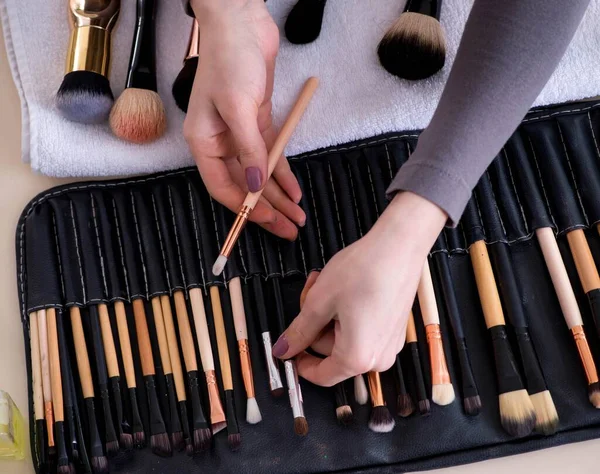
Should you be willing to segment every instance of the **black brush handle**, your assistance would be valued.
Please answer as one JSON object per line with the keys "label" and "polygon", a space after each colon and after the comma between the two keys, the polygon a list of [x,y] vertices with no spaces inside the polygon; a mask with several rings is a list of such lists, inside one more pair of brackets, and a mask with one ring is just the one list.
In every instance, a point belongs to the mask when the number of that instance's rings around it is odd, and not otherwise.
{"label": "black brush handle", "polygon": [[599,335],[600,335],[600,289],[593,289],[588,292],[587,295],[596,328]]}
{"label": "black brush handle", "polygon": [[[67,369],[66,375],[63,379],[67,379],[68,388],[73,404],[72,410],[74,421],[74,430],[75,436],[71,435],[72,451],[77,450],[79,463],[83,466],[83,470],[86,474],[92,472],[89,458],[87,453],[78,403],[76,401],[76,397],[75,384],[71,367],[68,355],[64,358],[66,359]],[[62,318],[57,318],[60,326],[62,326]],[[63,341],[65,336],[63,331]]]}
{"label": "black brush handle", "polygon": [[165,423],[161,412],[156,387],[155,380],[153,375],[146,375],[144,378],[148,402],[148,406],[150,415],[150,429],[151,435],[156,435],[166,433]]}
{"label": "black brush handle", "polygon": [[90,449],[90,453],[91,457],[103,457],[104,453],[96,419],[94,402],[94,398],[91,397],[84,400],[86,408],[88,431],[88,441]]}
{"label": "black brush handle", "polygon": [[418,344],[416,341],[411,343],[407,343],[406,345],[410,351],[414,369],[415,373],[415,385],[417,392],[418,401],[427,400],[428,397],[425,385]]}
{"label": "black brush handle", "polygon": [[57,455],[57,461],[59,466],[64,466],[69,464],[69,459],[66,448],[65,440],[65,436],[64,421],[59,421],[54,424],[54,436],[56,445]]}
{"label": "black brush handle", "polygon": [[395,364],[395,369],[397,377],[398,387],[398,389],[399,393],[403,395],[407,394],[407,390],[404,376],[402,367],[401,365],[400,354],[397,354]]}
{"label": "black brush handle", "polygon": [[177,402],[175,394],[173,373],[165,374],[167,393],[169,406],[170,416],[170,433],[182,432],[182,429],[179,417]]}
{"label": "black brush handle", "polygon": [[128,74],[126,88],[137,88],[149,90],[157,92],[155,47],[155,26],[156,4],[155,0],[138,0],[136,6],[136,23]]}
{"label": "black brush handle", "polygon": [[434,254],[433,258],[437,271],[439,277],[446,306],[455,338],[457,341],[465,338],[462,321],[456,297],[448,260],[449,258],[446,252],[441,251]]}
{"label": "black brush handle", "polygon": [[236,415],[234,400],[234,394],[233,390],[225,390],[224,395],[225,393],[226,416],[227,424],[227,428],[228,434],[239,434],[239,428]]}
{"label": "black brush handle", "polygon": [[479,395],[472,368],[465,337],[456,341],[462,376],[462,381],[463,395],[465,398],[474,397]]}
{"label": "black brush handle", "polygon": [[340,382],[334,386],[334,391],[335,397],[336,407],[346,406],[349,405],[347,397],[347,395],[345,387],[344,382]]}
{"label": "black brush handle", "polygon": [[521,328],[514,328],[522,360],[528,392],[531,395],[545,391],[547,388],[540,365],[527,328],[519,327]]}
{"label": "black brush handle", "polygon": [[264,294],[262,286],[262,282],[261,277],[258,275],[252,278],[251,282],[252,288],[254,295],[254,299],[256,306],[260,329],[261,333],[269,332],[269,327],[265,302]]}
{"label": "black brush handle", "polygon": [[277,333],[278,338],[286,329],[285,316],[284,304],[281,289],[279,277],[273,277],[270,281],[272,286],[273,294],[275,302],[275,309],[277,325],[278,335]]}
{"label": "black brush handle", "polygon": [[39,472],[44,472],[48,465],[48,454],[46,449],[47,443],[46,426],[46,422],[43,418],[35,421],[35,436],[37,455],[39,463],[37,467]]}
{"label": "black brush handle", "polygon": [[186,440],[186,444],[191,443],[191,435],[189,425],[189,419],[186,400],[178,401],[179,406],[179,410],[181,423],[183,432],[184,439]]}
{"label": "black brush handle", "polygon": [[439,20],[440,16],[442,0],[409,0],[403,12],[409,12],[418,13],[433,17]]}
{"label": "black brush handle", "polygon": [[491,334],[497,373],[498,389],[500,394],[511,392],[524,389],[523,383],[519,374],[517,366],[508,340],[505,326],[499,325],[489,329]]}
{"label": "black brush handle", "polygon": [[198,375],[198,371],[190,371],[188,374],[188,383],[190,391],[190,399],[192,406],[192,425],[194,430],[199,429],[203,429],[207,427],[207,421],[201,403],[199,382]]}
{"label": "black brush handle", "polygon": [[133,387],[128,389],[129,398],[130,402],[132,419],[132,432],[137,433],[144,432],[144,429],[139,410],[137,398],[137,392],[135,387]]}
{"label": "black brush handle", "polygon": [[508,245],[500,242],[490,245],[491,260],[497,277],[497,284],[500,296],[506,312],[507,319],[513,327],[522,327],[526,328],[528,326],[523,307],[520,291],[517,284],[511,258],[508,249]]}
{"label": "black brush handle", "polygon": [[124,426],[123,407],[121,394],[120,377],[116,376],[109,378],[115,409],[115,411],[117,422],[117,427],[119,434],[123,433]]}

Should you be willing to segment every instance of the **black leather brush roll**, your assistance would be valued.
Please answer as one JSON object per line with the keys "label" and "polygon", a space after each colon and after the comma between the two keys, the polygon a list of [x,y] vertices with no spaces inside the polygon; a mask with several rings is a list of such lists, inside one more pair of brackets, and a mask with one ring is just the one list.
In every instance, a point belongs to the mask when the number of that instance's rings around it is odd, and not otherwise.
{"label": "black leather brush roll", "polygon": [[[588,402],[587,383],[573,339],[567,327],[534,232],[539,227],[553,227],[582,313],[593,353],[600,362],[600,342],[564,233],[575,228],[584,228],[595,259],[600,262],[600,239],[595,225],[600,221],[600,102],[587,102],[531,111],[481,180],[468,209],[474,214],[453,229],[445,229],[432,252],[431,263],[447,360],[458,400],[446,407],[432,405],[431,415],[397,418],[393,433],[376,435],[367,428],[370,406],[358,406],[349,395],[356,422],[348,428],[336,424],[334,391],[301,382],[309,434],[303,438],[294,435],[292,414],[287,397],[273,398],[270,393],[257,313],[260,309],[248,281],[261,279],[273,340],[277,337],[271,279],[280,280],[288,323],[298,313],[300,292],[308,272],[321,268],[334,254],[363,236],[386,207],[385,189],[417,143],[418,133],[392,134],[289,158],[302,189],[307,221],[296,242],[283,242],[249,224],[229,261],[223,277],[215,278],[210,270],[235,216],[210,198],[195,169],[186,169],[157,175],[106,182],[79,183],[55,188],[36,197],[23,212],[16,235],[18,281],[31,393],[29,313],[54,306],[69,328],[68,307],[81,307],[89,345],[89,308],[106,302],[115,332],[114,301],[123,301],[127,309],[138,382],[138,400],[148,439],[148,411],[141,375],[130,301],[144,299],[158,379],[162,377],[150,302],[156,296],[202,288],[219,381],[220,374],[208,287],[221,286],[235,276],[242,277],[256,394],[264,420],[255,426],[245,423],[245,396],[228,292],[220,288],[235,388],[235,400],[242,441],[239,452],[229,452],[226,434],[216,434],[211,450],[191,457],[177,451],[169,460],[156,457],[148,448],[124,454],[110,461],[111,471],[191,473],[200,469],[210,472],[393,472],[444,467],[600,437],[600,412]],[[522,439],[511,438],[500,425],[494,360],[468,253],[469,244],[482,239],[487,242],[498,283],[502,285],[497,259],[510,258],[516,287],[545,379],[560,417],[558,432],[550,437],[534,433]],[[459,359],[434,258],[441,251],[446,257],[483,407],[479,416],[467,416],[463,409]],[[423,325],[416,304],[415,313],[425,381],[430,393],[429,359]],[[391,372],[382,375],[386,404],[396,415],[396,385]],[[42,434],[30,415],[33,459],[37,470],[41,466],[36,441]],[[404,373],[415,400],[414,377],[407,353],[403,355]],[[77,398],[81,396],[75,360],[70,346]],[[204,411],[208,414],[206,387],[202,379]],[[85,430],[84,405],[80,409]],[[121,386],[125,379],[121,362]]]}

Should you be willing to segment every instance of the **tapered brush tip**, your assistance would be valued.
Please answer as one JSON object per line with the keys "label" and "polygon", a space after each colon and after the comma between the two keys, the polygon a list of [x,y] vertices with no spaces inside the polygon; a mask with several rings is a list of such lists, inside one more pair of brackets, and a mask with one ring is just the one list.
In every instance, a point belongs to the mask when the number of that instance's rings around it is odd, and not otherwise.
{"label": "tapered brush tip", "polygon": [[172,88],[172,94],[177,105],[183,112],[187,113],[191,93],[199,60],[198,57],[193,57],[186,60],[183,67],[174,82]]}
{"label": "tapered brush tip", "polygon": [[338,423],[344,426],[349,425],[353,420],[353,413],[351,407],[348,405],[344,405],[336,408],[336,415]]}
{"label": "tapered brush tip", "polygon": [[119,450],[119,441],[115,440],[106,443],[106,452],[109,458],[110,457],[114,457],[118,454]]}
{"label": "tapered brush tip", "polygon": [[133,437],[134,446],[136,449],[140,449],[144,448],[146,443],[144,431],[138,431],[134,432]]}
{"label": "tapered brush tip", "polygon": [[464,409],[467,414],[471,416],[475,416],[479,414],[482,406],[480,396],[476,395],[477,396],[466,397],[463,402],[464,406]]}
{"label": "tapered brush tip", "polygon": [[418,405],[420,415],[425,416],[430,414],[431,408],[430,401],[428,400],[429,399],[419,400]]}
{"label": "tapered brush tip", "polygon": [[133,436],[130,434],[126,433],[122,433],[121,432],[119,441],[120,445],[123,450],[128,451],[132,450],[133,446]]}
{"label": "tapered brush tip", "polygon": [[241,444],[241,437],[240,433],[231,433],[233,434],[228,434],[228,444],[231,451],[237,451],[239,448]]}
{"label": "tapered brush tip", "polygon": [[261,413],[257,402],[255,398],[248,398],[247,403],[247,408],[246,419],[249,424],[256,424],[262,421]]}
{"label": "tapered brush tip", "polygon": [[116,101],[110,114],[109,120],[110,126],[115,136],[126,141],[138,144],[149,143],[162,136],[166,128],[166,114],[163,103],[157,92],[136,88],[126,88]]}
{"label": "tapered brush tip", "polygon": [[294,419],[294,431],[296,435],[301,436],[305,436],[308,434],[309,428],[306,418],[302,417],[298,417]]}
{"label": "tapered brush tip", "polygon": [[273,389],[271,392],[272,396],[276,398],[278,398],[284,395],[285,393],[285,389],[282,387],[278,387],[280,388]]}
{"label": "tapered brush tip", "polygon": [[171,444],[172,448],[178,451],[180,451],[185,447],[184,444],[183,433],[181,432],[175,432],[171,434]]}
{"label": "tapered brush tip", "polygon": [[214,276],[219,276],[223,271],[227,263],[228,259],[223,255],[219,255],[212,268],[212,272]]}
{"label": "tapered brush tip", "polygon": [[193,442],[194,450],[198,452],[204,451],[209,448],[212,437],[211,429],[205,428],[194,429],[193,436]]}
{"label": "tapered brush tip", "polygon": [[499,394],[499,407],[501,423],[505,430],[511,435],[517,437],[522,437],[531,433],[536,425],[536,413],[527,390],[521,389],[510,392]]}
{"label": "tapered brush tip", "polygon": [[86,124],[97,124],[105,122],[109,116],[114,100],[109,81],[106,77],[96,73],[87,71],[74,71],[65,75],[55,99],[56,106],[63,117],[70,121]]}
{"label": "tapered brush tip", "polygon": [[223,430],[227,427],[227,423],[225,421],[221,422],[215,423],[211,425],[212,433],[213,436],[217,434],[219,432]]}
{"label": "tapered brush tip", "polygon": [[194,447],[192,443],[191,439],[186,439],[185,451],[187,456],[193,456],[194,454]]}
{"label": "tapered brush tip", "polygon": [[326,1],[324,0],[299,0],[292,9],[289,14],[284,27],[286,37],[291,44],[307,44],[316,40],[320,34]]}
{"label": "tapered brush tip", "polygon": [[432,386],[432,401],[438,405],[443,406],[451,404],[455,399],[455,393],[452,384],[440,384]]}
{"label": "tapered brush tip", "polygon": [[361,405],[364,405],[368,403],[369,397],[368,391],[364,379],[362,375],[354,376],[354,393],[356,402]]}
{"label": "tapered brush tip", "polygon": [[91,462],[92,470],[94,474],[106,474],[108,471],[108,461],[106,457],[104,456],[99,456],[97,457],[93,457],[91,458]]}
{"label": "tapered brush tip", "polygon": [[600,382],[596,382],[591,384],[588,387],[588,394],[590,402],[595,408],[600,408]]}
{"label": "tapered brush tip", "polygon": [[415,407],[411,397],[409,394],[399,394],[397,398],[397,407],[398,415],[404,418],[409,416],[413,414]]}
{"label": "tapered brush tip", "polygon": [[555,433],[558,427],[559,419],[557,411],[551,395],[549,391],[547,390],[529,396],[534,407],[536,418],[536,430],[545,435],[550,435]]}
{"label": "tapered brush tip", "polygon": [[58,474],[71,474],[72,470],[71,471],[72,465],[67,464],[61,465],[58,466],[57,471]]}
{"label": "tapered brush tip", "polygon": [[389,410],[386,406],[377,406],[372,409],[370,418],[368,424],[369,428],[374,432],[381,433],[385,433],[390,432],[394,429],[395,425],[395,421],[391,414]]}
{"label": "tapered brush tip", "polygon": [[168,457],[172,455],[172,450],[171,445],[169,441],[169,437],[167,433],[158,434],[152,435],[150,440],[151,444],[151,449],[154,454],[164,457]]}
{"label": "tapered brush tip", "polygon": [[446,51],[446,43],[443,30],[438,20],[425,14],[410,12],[404,12],[388,30],[378,45],[378,56],[383,67],[392,74],[404,79],[417,80],[428,78],[442,69],[445,63]]}
{"label": "tapered brush tip", "polygon": [[78,449],[72,448],[71,452],[72,458],[75,463],[79,463],[80,462],[79,453]]}

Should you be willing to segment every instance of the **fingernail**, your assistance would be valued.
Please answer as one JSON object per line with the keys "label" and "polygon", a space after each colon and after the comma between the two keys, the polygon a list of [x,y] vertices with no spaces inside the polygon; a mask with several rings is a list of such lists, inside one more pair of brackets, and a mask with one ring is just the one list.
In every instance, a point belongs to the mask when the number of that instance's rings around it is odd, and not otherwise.
{"label": "fingernail", "polygon": [[304,227],[306,223],[306,215],[305,215],[298,221],[298,225],[301,227]]}
{"label": "fingernail", "polygon": [[251,192],[256,192],[261,189],[262,179],[261,172],[259,168],[255,167],[248,167],[245,171],[248,190]]}
{"label": "fingernail", "polygon": [[279,358],[280,358],[286,354],[289,349],[289,345],[286,337],[283,333],[276,342],[272,349],[272,353],[274,357]]}

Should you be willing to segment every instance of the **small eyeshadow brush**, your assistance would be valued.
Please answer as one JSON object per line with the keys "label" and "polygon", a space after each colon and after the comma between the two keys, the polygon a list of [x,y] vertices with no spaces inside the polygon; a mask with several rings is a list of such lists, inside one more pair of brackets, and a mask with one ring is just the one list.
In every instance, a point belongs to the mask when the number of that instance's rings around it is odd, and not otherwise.
{"label": "small eyeshadow brush", "polygon": [[408,320],[405,346],[405,350],[410,351],[411,360],[415,377],[415,384],[417,395],[418,408],[421,415],[428,415],[430,412],[430,402],[427,393],[423,373],[418,343],[417,335],[414,318],[412,311],[410,311]]}
{"label": "small eyeshadow brush", "polygon": [[345,386],[345,382],[343,381],[335,385],[333,389],[335,398],[336,408],[336,417],[339,424],[346,426],[353,422],[353,416],[352,409],[348,401]]}
{"label": "small eyeshadow brush", "polygon": [[406,386],[401,362],[400,353],[396,355],[395,367],[395,371],[397,379],[398,396],[397,399],[397,412],[399,416],[404,418],[409,416],[414,413],[415,408],[411,397],[407,390]]}
{"label": "small eyeshadow brush", "polygon": [[368,424],[369,428],[374,432],[381,433],[391,432],[395,426],[395,421],[385,403],[381,384],[380,373],[372,371],[367,374],[369,390],[373,406]]}
{"label": "small eyeshadow brush", "polygon": [[46,442],[46,424],[44,414],[45,407],[44,402],[42,382],[42,374],[40,350],[39,346],[38,321],[37,312],[33,310],[30,314],[29,326],[30,334],[31,364],[32,368],[33,403],[35,423],[35,435],[36,445],[32,449],[36,449],[40,469],[47,469],[48,457]]}

